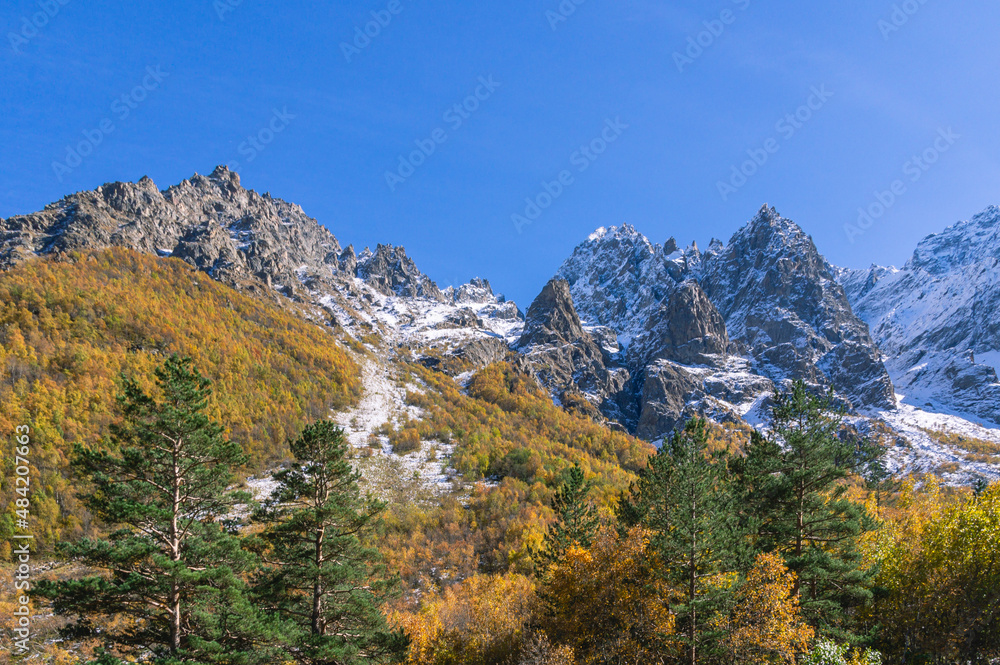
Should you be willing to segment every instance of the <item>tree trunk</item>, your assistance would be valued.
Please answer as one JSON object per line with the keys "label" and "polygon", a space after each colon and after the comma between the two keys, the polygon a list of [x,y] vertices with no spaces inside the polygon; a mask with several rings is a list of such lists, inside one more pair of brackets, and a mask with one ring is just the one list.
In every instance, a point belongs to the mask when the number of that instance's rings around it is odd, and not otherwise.
{"label": "tree trunk", "polygon": [[321,582],[325,528],[320,526],[316,534],[315,562],[316,566],[316,577],[314,581],[311,623],[311,630],[312,634],[321,636],[325,634],[325,623],[322,616],[322,602],[323,590]]}
{"label": "tree trunk", "polygon": [[691,511],[691,524],[692,528],[690,554],[689,567],[689,597],[690,609],[690,627],[689,631],[690,647],[690,665],[696,665],[697,610],[695,603],[697,591],[697,554],[696,550],[697,544],[697,528],[696,524],[697,508],[696,503],[692,498]]}
{"label": "tree trunk", "polygon": [[[181,547],[178,520],[180,512],[182,478],[180,476],[180,451],[181,441],[174,441],[173,461],[171,530],[170,537],[171,561],[176,562],[180,561],[181,555]],[[171,582],[170,599],[171,624],[170,631],[170,646],[172,654],[177,654],[181,647],[181,595],[179,586],[175,577]]]}

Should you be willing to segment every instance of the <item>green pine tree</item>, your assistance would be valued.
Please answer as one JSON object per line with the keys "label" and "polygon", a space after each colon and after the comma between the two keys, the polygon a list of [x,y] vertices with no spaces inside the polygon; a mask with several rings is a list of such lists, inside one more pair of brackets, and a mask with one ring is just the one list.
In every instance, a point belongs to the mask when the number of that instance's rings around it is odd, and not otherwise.
{"label": "green pine tree", "polygon": [[650,460],[648,468],[641,475],[632,500],[623,502],[618,515],[627,522],[643,524],[652,531],[651,547],[661,559],[669,582],[682,590],[682,601],[673,606],[686,649],[686,661],[696,664],[702,648],[711,644],[717,633],[710,626],[710,619],[723,603],[727,592],[721,583],[723,574],[732,571],[734,554],[738,539],[731,496],[727,453],[710,453],[708,445],[708,426],[705,420],[693,419],[682,430],[676,431]]}
{"label": "green pine tree", "polygon": [[245,578],[255,567],[255,559],[244,550],[228,518],[235,506],[248,500],[246,495],[227,490],[235,481],[233,470],[246,462],[239,445],[223,437],[221,428],[204,414],[210,394],[209,383],[187,359],[173,356],[154,372],[159,390],[150,396],[134,380],[126,378],[118,400],[123,420],[112,426],[109,444],[100,450],[77,446],[72,464],[89,488],[80,495],[86,506],[112,530],[106,540],[90,539],[60,546],[65,556],[108,573],[41,585],[39,590],[54,601],[56,613],[79,617],[65,632],[70,637],[99,637],[109,651],[101,658],[113,662],[110,652],[151,658],[155,663],[268,663],[272,653],[261,645],[272,638],[270,621],[250,604]]}
{"label": "green pine tree", "polygon": [[846,639],[853,637],[845,632],[848,609],[867,602],[871,596],[868,586],[870,572],[863,569],[858,543],[860,536],[873,525],[864,508],[846,497],[848,476],[862,476],[869,470],[879,474],[883,452],[880,447],[847,434],[842,428],[843,414],[832,406],[832,396],[812,396],[803,382],[796,382],[789,392],[776,393],[769,436],[754,435],[739,466],[744,513],[756,521],[757,549],[781,553],[797,576],[795,592],[799,595],[804,616],[825,635]]}
{"label": "green pine tree", "polygon": [[264,556],[271,565],[270,572],[262,577],[258,590],[261,601],[296,627],[285,636],[295,660],[312,665],[392,662],[406,650],[406,638],[389,628],[380,606],[398,580],[385,576],[379,551],[370,544],[385,504],[362,495],[358,485],[359,477],[347,460],[349,448],[342,430],[330,421],[319,421],[306,427],[299,438],[290,445],[294,463],[273,475],[279,485],[272,500],[258,512],[257,519],[267,525],[262,540],[268,545]]}
{"label": "green pine tree", "polygon": [[578,464],[568,469],[565,480],[556,492],[552,501],[552,507],[556,515],[556,521],[547,532],[541,552],[536,554],[539,573],[543,574],[554,563],[562,558],[570,547],[575,544],[585,548],[590,547],[599,527],[599,517],[595,507],[587,498],[593,484],[585,480],[583,471]]}

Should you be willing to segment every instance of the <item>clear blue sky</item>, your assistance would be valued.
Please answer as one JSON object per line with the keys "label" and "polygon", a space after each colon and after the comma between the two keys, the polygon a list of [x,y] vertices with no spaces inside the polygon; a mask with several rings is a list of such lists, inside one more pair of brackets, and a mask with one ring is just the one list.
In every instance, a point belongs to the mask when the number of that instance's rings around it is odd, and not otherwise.
{"label": "clear blue sky", "polygon": [[[573,247],[597,227],[631,222],[657,243],[673,235],[682,243],[728,237],[766,201],[801,224],[833,263],[854,267],[905,261],[919,238],[1000,201],[1000,40],[1000,6],[995,1],[845,0],[833,3],[748,0],[698,1],[584,0],[566,20],[554,20],[560,0],[460,3],[437,0],[346,0],[335,3],[249,0],[151,0],[141,3],[71,0],[4,0],[0,13],[0,217],[33,211],[73,191],[148,175],[162,188],[221,163],[238,162],[244,185],[300,204],[348,245],[403,244],[425,272],[445,286],[481,274],[525,308]],[[547,210],[519,233],[511,219],[565,169],[572,180]],[[905,187],[892,206],[852,243],[843,229],[897,180]],[[435,132],[446,141],[392,192],[385,173]],[[717,184],[764,146],[778,150],[724,201]],[[103,122],[114,127],[78,166],[56,174],[52,162],[67,162],[67,147],[97,137]],[[940,128],[959,135],[927,170],[906,162],[934,146]],[[446,113],[490,77],[499,84],[467,117]],[[369,43],[345,56],[344,48],[376,11],[386,24]],[[823,86],[831,93],[800,126],[780,122]],[[595,160],[574,152],[603,134],[616,138]],[[676,56],[699,38],[706,47],[679,70]],[[281,132],[268,136],[275,109],[295,116],[274,124]],[[917,11],[895,16],[900,29],[888,31],[895,5]],[[246,141],[262,132],[270,142],[259,151]],[[606,120],[619,119],[629,128],[604,131]],[[151,79],[147,66],[168,74]]]}

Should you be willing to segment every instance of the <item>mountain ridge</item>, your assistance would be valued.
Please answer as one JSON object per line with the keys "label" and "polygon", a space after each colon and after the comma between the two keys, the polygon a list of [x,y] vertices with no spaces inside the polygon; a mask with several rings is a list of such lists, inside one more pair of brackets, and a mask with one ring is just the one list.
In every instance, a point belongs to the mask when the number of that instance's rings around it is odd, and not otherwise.
{"label": "mountain ridge", "polygon": [[[694,243],[682,249],[673,238],[656,245],[631,225],[599,228],[576,247],[525,314],[482,279],[441,290],[400,247],[385,243],[358,251],[342,242],[298,205],[242,188],[238,175],[221,166],[207,176],[197,175],[161,191],[147,176],[134,183],[113,183],[67,196],[38,212],[0,220],[0,269],[36,256],[59,255],[81,249],[125,247],[155,256],[179,258],[223,283],[272,299],[290,298],[314,322],[335,327],[358,341],[376,334],[389,362],[409,357],[436,369],[480,367],[505,359],[535,377],[561,404],[589,405],[591,416],[655,442],[689,418],[699,414],[723,422],[759,424],[775,388],[801,378],[818,391],[833,390],[840,404],[858,416],[887,419],[896,410],[896,380],[912,406],[914,381],[902,369],[919,352],[944,354],[949,343],[961,351],[920,380],[928,384],[959,386],[966,392],[965,414],[974,400],[990,404],[997,373],[974,361],[1000,349],[992,341],[954,346],[956,331],[937,330],[941,349],[898,350],[876,303],[891,301],[887,286],[910,274],[948,276],[959,268],[975,272],[1000,260],[1000,209],[991,208],[971,221],[924,240],[904,269],[845,270],[831,265],[799,226],[766,204],[726,242],[713,239],[703,251]],[[920,408],[950,408],[956,405],[928,399]],[[967,320],[990,302],[968,306]],[[986,239],[997,251],[978,249]],[[975,332],[982,338],[997,326]]]}

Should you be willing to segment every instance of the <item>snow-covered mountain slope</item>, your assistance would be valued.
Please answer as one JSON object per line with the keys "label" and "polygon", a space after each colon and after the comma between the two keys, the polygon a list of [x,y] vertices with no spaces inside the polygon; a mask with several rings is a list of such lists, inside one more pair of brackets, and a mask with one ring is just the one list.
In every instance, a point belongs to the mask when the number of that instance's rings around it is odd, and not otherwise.
{"label": "snow-covered mountain slope", "polygon": [[1000,383],[997,376],[1000,359],[1000,208],[993,206],[972,218],[922,240],[903,269],[873,267],[867,270],[840,270],[838,275],[856,312],[867,322],[886,357],[885,363],[899,392],[905,394],[907,403],[932,411],[951,413],[992,425],[1000,425]]}
{"label": "snow-covered mountain slope", "polygon": [[736,233],[726,246],[704,260],[699,280],[708,296],[725,318],[730,337],[754,360],[759,373],[778,381],[789,378],[832,387],[856,408],[890,408],[895,405],[893,387],[866,324],[854,314],[842,287],[835,280],[834,271],[817,250],[811,239],[793,222],[780,216],[774,209],[765,206],[754,219]]}

